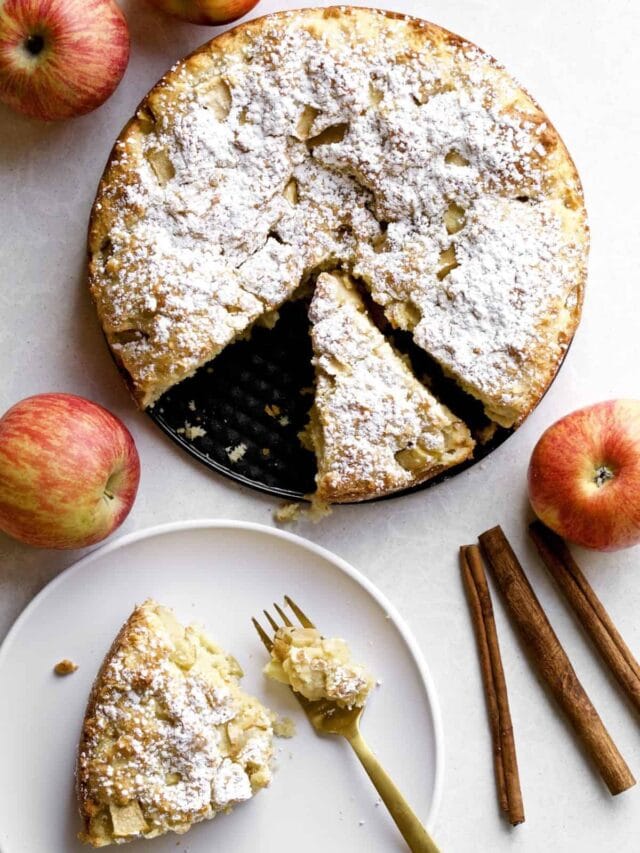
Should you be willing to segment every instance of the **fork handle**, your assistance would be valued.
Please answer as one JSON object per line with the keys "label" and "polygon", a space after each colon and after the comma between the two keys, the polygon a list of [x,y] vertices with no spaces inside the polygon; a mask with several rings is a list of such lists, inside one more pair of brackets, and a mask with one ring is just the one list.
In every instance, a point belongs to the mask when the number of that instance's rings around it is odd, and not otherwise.
{"label": "fork handle", "polygon": [[348,736],[347,738],[401,833],[412,853],[439,853],[439,849],[407,802],[365,741],[358,730],[354,735]]}

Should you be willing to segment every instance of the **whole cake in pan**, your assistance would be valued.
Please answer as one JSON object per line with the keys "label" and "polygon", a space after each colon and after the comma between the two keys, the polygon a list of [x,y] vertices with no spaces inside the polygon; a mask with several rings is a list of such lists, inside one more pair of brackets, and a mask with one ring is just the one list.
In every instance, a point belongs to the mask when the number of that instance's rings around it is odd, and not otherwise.
{"label": "whole cake in pan", "polygon": [[[516,427],[535,406],[553,378],[580,318],[589,233],[578,174],[564,145],[543,111],[498,63],[474,45],[426,21],[381,11],[337,7],[278,13],[242,25],[218,37],[175,66],[147,96],[117,142],[102,179],[92,213],[89,242],[91,290],[106,337],[140,407],[147,407],[259,323],[272,323],[279,306],[308,292],[324,270],[352,276],[393,328],[403,330],[500,426]],[[454,452],[433,471],[461,461]],[[379,484],[357,496],[362,499],[381,492]]]}

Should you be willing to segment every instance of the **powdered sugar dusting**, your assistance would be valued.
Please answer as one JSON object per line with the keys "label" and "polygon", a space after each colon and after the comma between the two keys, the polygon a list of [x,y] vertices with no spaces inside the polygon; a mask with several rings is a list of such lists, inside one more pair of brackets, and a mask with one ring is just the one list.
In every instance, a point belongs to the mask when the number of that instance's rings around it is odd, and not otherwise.
{"label": "powdered sugar dusting", "polygon": [[[366,314],[362,301],[348,280],[323,273],[318,280],[310,309],[311,333],[317,371],[317,383],[314,418],[319,466],[317,482],[319,496],[334,500],[361,493],[368,495],[408,486],[440,469],[461,461],[470,454],[473,443],[467,429],[420,384]],[[402,462],[407,453],[416,462],[411,468]]]}
{"label": "powdered sugar dusting", "polygon": [[[85,735],[78,765],[80,786],[93,804],[93,810],[107,809],[115,815],[132,812],[138,815],[138,827],[129,828],[131,837],[158,835],[170,828],[183,831],[194,822],[214,816],[215,812],[253,796],[252,775],[261,769],[260,787],[268,782],[272,734],[271,716],[267,711],[240,691],[234,663],[209,644],[206,649],[193,629],[176,637],[173,620],[167,629],[167,614],[149,601],[130,620],[124,640],[108,662],[97,686],[96,704],[85,724]],[[229,725],[234,727],[233,738],[229,733]]]}
{"label": "powdered sugar dusting", "polygon": [[[94,293],[112,344],[146,404],[242,333],[264,312],[291,298],[300,282],[319,269],[340,266],[364,278],[394,325],[413,330],[417,343],[425,348],[499,419],[514,421],[540,392],[563,346],[562,331],[571,321],[565,306],[577,303],[586,243],[580,188],[563,148],[542,114],[502,69],[468,43],[444,40],[437,30],[424,28],[420,38],[408,22],[357,9],[336,18],[309,10],[275,17],[221,53],[214,46],[205,62],[178,66],[173,79],[152,98],[154,129],[122,147],[117,168],[128,164],[125,181],[108,183],[102,197],[115,212],[109,230],[108,257],[94,258]],[[459,231],[447,227],[447,212],[454,203],[463,214]],[[442,255],[455,260],[443,274]]]}

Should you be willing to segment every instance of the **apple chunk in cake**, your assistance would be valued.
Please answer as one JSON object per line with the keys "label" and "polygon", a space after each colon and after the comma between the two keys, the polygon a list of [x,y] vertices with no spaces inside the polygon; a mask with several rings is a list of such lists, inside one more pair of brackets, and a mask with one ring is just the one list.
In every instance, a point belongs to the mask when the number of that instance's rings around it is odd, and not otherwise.
{"label": "apple chunk in cake", "polygon": [[289,685],[292,689],[311,701],[326,699],[336,702],[339,706],[348,708],[364,704],[374,684],[373,679],[364,666],[354,662],[349,648],[344,640],[337,638],[324,638],[316,628],[281,627],[276,631],[270,660],[264,671],[268,677]]}
{"label": "apple chunk in cake", "polygon": [[413,486],[470,457],[474,443],[467,428],[422,385],[368,317],[364,304],[352,281],[345,275],[324,273],[319,276],[310,308],[311,334],[316,374],[315,398],[306,435],[316,453],[318,464],[316,499],[330,502],[353,501]]}
{"label": "apple chunk in cake", "polygon": [[159,836],[169,832],[184,833],[194,824],[249,798],[271,780],[273,714],[240,688],[241,669],[237,662],[214,644],[198,626],[182,627],[171,611],[151,600],[136,608],[117,637],[95,681],[84,720],[77,762],[77,786],[83,829],[79,839],[95,847]]}

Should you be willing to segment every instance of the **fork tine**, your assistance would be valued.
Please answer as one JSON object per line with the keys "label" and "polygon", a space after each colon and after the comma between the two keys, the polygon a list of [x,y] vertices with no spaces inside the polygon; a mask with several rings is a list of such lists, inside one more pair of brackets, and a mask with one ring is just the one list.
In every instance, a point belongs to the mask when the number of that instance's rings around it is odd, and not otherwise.
{"label": "fork tine", "polygon": [[252,622],[260,638],[268,652],[270,653],[274,644],[268,635],[264,630],[258,620],[252,617]]}
{"label": "fork tine", "polygon": [[296,603],[287,595],[285,595],[285,601],[294,613],[302,625],[306,628],[315,628],[315,626]]}
{"label": "fork tine", "polygon": [[278,623],[274,620],[270,613],[266,610],[263,610],[263,612],[273,630],[277,631],[279,627]]}
{"label": "fork tine", "polygon": [[286,614],[278,605],[274,603],[274,607],[286,626],[293,627],[293,624],[289,618]]}

